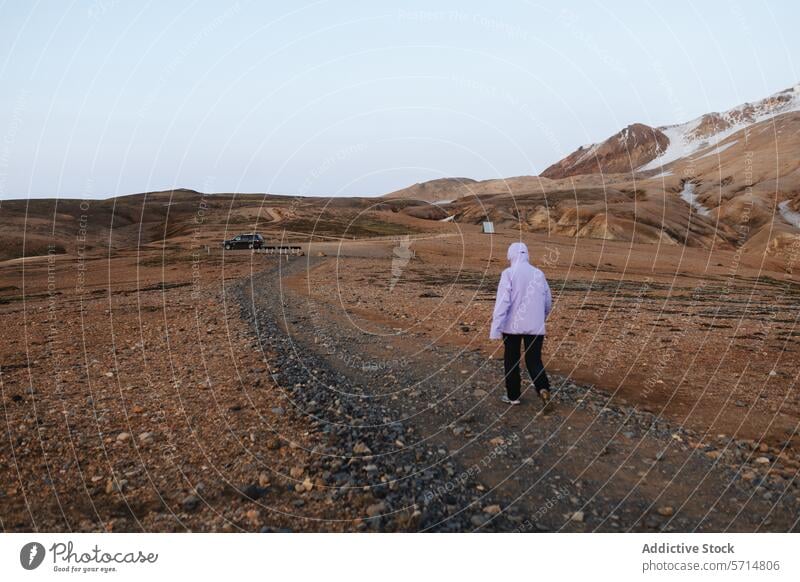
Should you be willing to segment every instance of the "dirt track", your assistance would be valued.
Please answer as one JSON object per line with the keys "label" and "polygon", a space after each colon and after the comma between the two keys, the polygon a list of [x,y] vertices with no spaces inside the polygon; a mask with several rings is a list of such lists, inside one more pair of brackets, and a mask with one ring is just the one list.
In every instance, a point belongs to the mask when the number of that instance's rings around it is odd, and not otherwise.
{"label": "dirt track", "polygon": [[[245,286],[244,307],[266,346],[277,354],[277,381],[290,395],[293,411],[324,431],[341,420],[339,411],[319,403],[347,400],[351,416],[345,424],[360,426],[359,436],[383,467],[398,467],[392,456],[418,448],[431,463],[424,470],[445,469],[445,476],[418,482],[380,508],[387,513],[413,511],[410,500],[425,508],[426,500],[446,500],[422,526],[439,529],[451,519],[458,529],[577,531],[796,531],[798,506],[795,459],[785,466],[776,452],[750,442],[722,436],[711,443],[648,412],[611,403],[604,393],[586,388],[562,377],[555,377],[557,407],[551,414],[543,414],[531,392],[524,395],[524,406],[508,408],[497,400],[503,389],[501,363],[475,350],[428,344],[422,333],[406,333],[344,311],[336,299],[312,292],[307,276],[332,259],[314,259],[275,266],[281,273],[265,270]],[[380,430],[399,423],[412,437],[404,439],[403,448],[392,447]],[[359,417],[379,407],[384,420],[368,430]],[[275,321],[287,335],[276,343]],[[373,482],[366,476],[355,483],[369,488]],[[294,362],[288,370],[284,365],[288,358]],[[405,480],[395,473],[388,480]]]}

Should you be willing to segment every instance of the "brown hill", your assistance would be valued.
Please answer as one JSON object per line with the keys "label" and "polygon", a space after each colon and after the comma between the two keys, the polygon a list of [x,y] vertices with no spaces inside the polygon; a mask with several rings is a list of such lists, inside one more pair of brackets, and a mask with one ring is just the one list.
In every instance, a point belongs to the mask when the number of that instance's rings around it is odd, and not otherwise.
{"label": "brown hill", "polygon": [[193,246],[218,245],[221,240],[242,233],[257,231],[271,238],[287,237],[305,239],[312,235],[323,239],[380,236],[413,232],[419,229],[413,218],[400,212],[416,205],[403,200],[390,200],[376,205],[373,198],[341,198],[295,197],[264,194],[205,194],[191,190],[180,189],[122,196],[102,200],[50,199],[9,200],[0,202],[0,260],[39,256],[51,253],[103,252],[110,253],[154,244],[166,249],[173,245]]}
{"label": "brown hill", "polygon": [[442,178],[421,183],[417,183],[411,186],[384,195],[384,198],[395,199],[404,199],[428,202],[434,202],[447,201],[471,194],[470,188],[477,181],[467,178]]}
{"label": "brown hill", "polygon": [[661,130],[637,123],[628,126],[603,142],[580,148],[565,158],[547,168],[541,175],[548,178],[557,179],[575,175],[600,173],[604,174],[628,172],[653,160],[668,147],[669,139]]}

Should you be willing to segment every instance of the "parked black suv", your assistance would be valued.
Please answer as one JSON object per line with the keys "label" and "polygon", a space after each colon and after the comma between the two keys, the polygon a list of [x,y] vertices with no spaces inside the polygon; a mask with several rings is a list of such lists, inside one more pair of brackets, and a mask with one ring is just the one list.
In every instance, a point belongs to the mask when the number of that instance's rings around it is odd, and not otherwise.
{"label": "parked black suv", "polygon": [[225,240],[222,244],[225,250],[238,249],[258,249],[262,248],[264,241],[263,237],[259,234],[241,234],[229,240]]}

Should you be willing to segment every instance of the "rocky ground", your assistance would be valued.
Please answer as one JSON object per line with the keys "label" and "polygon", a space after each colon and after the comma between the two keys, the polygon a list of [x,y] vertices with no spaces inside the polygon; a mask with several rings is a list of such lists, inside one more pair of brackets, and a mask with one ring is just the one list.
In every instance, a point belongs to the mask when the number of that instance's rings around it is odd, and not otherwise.
{"label": "rocky ground", "polygon": [[[671,337],[678,358],[691,349],[693,334],[705,333],[712,358],[724,331],[692,317],[686,333],[670,332],[660,302],[676,307],[657,277],[643,294],[641,275],[631,273],[618,285],[587,276],[573,258],[566,273],[558,260],[548,266],[558,301],[546,350],[556,392],[555,409],[543,411],[528,387],[522,407],[501,405],[502,371],[496,344],[485,342],[485,320],[500,263],[492,258],[484,275],[477,259],[465,261],[454,280],[452,253],[437,251],[453,239],[429,239],[391,285],[392,243],[331,245],[327,252],[282,262],[250,253],[208,254],[161,248],[97,255],[76,264],[74,257],[48,257],[0,265],[0,311],[7,334],[0,353],[0,386],[5,434],[0,442],[0,528],[12,531],[796,531],[798,515],[797,471],[800,465],[792,424],[797,417],[790,379],[793,325],[785,313],[793,287],[782,284],[758,311],[770,324],[761,345],[768,356],[751,367],[775,383],[752,393],[753,379],[745,373],[722,412],[715,399],[695,401],[696,414],[683,417],[670,396],[652,402],[633,391],[641,377],[618,383],[614,371],[627,367],[636,342],[596,343],[579,364],[553,357],[580,327],[570,323],[594,313],[615,338],[636,330],[636,313],[648,314],[653,343]],[[638,311],[614,316],[585,308],[598,299],[590,293],[625,294]],[[703,296],[720,313],[750,314],[749,304]],[[710,430],[715,410],[731,425],[738,417],[742,430]],[[690,387],[707,368],[707,360],[683,367]],[[651,359],[645,377],[672,378]],[[686,282],[678,289],[681,302],[697,284]],[[606,378],[582,376],[586,369],[604,369]],[[669,386],[653,384],[652,394],[669,394]],[[467,256],[480,257],[484,249],[467,248]],[[586,252],[583,261],[604,261]],[[458,245],[481,243],[467,237]]]}
{"label": "rocky ground", "polygon": [[275,354],[276,381],[287,389],[294,414],[308,418],[320,433],[330,435],[328,448],[318,451],[330,485],[337,486],[337,478],[328,465],[343,457],[364,467],[365,474],[346,472],[338,477],[349,486],[373,488],[377,482],[389,483],[390,494],[372,510],[389,515],[422,511],[417,528],[567,531],[787,531],[798,527],[797,454],[761,443],[721,435],[708,439],[637,407],[614,405],[606,394],[555,375],[557,404],[554,411],[542,411],[529,390],[522,407],[508,408],[499,402],[501,364],[476,351],[426,344],[424,334],[402,332],[341,310],[329,294],[303,293],[298,280],[312,281],[315,267],[325,265],[326,259],[315,259],[259,274],[241,291],[244,310],[259,335],[266,352]]}
{"label": "rocky ground", "polygon": [[109,261],[97,257],[85,264],[85,276],[78,277],[71,261],[36,262],[6,268],[4,275],[26,293],[6,296],[2,315],[5,329],[18,331],[5,337],[2,347],[2,395],[4,435],[0,447],[0,525],[4,531],[290,531],[358,529],[360,524],[342,516],[340,500],[320,490],[320,476],[310,469],[307,424],[291,415],[283,391],[272,379],[250,329],[241,319],[239,304],[226,297],[226,285],[263,265],[253,263],[250,253],[205,258],[196,265],[189,254],[172,258],[162,267],[161,252],[118,256]]}

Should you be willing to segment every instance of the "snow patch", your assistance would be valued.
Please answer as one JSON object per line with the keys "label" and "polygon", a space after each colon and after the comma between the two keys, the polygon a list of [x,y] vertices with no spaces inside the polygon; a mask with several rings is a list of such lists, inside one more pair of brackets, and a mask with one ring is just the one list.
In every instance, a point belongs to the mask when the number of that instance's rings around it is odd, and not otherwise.
{"label": "snow patch", "polygon": [[703,216],[709,216],[710,210],[697,201],[697,196],[694,190],[694,185],[691,181],[686,181],[680,195],[683,200],[694,210],[699,214]]}
{"label": "snow patch", "polygon": [[648,179],[656,179],[669,177],[674,175],[672,171],[673,170],[666,170]]}
{"label": "snow patch", "polygon": [[699,148],[699,145],[693,148],[689,142],[687,136],[696,128],[699,123],[699,119],[686,124],[661,128],[662,133],[664,133],[669,141],[666,149],[650,162],[637,169],[640,171],[644,171],[657,169],[676,160],[689,155]]}
{"label": "snow patch", "polygon": [[601,144],[592,144],[592,145],[587,147],[587,148],[582,154],[576,161],[573,165],[577,165],[588,159],[589,159],[595,155]]}
{"label": "snow patch", "polygon": [[656,169],[684,157],[689,156],[707,147],[719,144],[731,135],[753,124],[767,120],[778,115],[794,111],[800,111],[800,84],[755,103],[747,103],[720,114],[720,118],[730,124],[728,128],[708,138],[693,138],[693,133],[703,120],[703,116],[685,123],[657,128],[668,137],[669,141],[667,148],[651,161],[637,169],[643,171]]}
{"label": "snow patch", "polygon": [[701,159],[710,156],[714,155],[718,155],[722,152],[737,144],[739,140],[732,140],[734,141],[721,145],[720,145],[711,151],[698,157],[697,159]]}
{"label": "snow patch", "polygon": [[789,200],[781,202],[778,206],[780,213],[784,220],[796,228],[800,229],[800,212],[793,211],[789,207]]}

